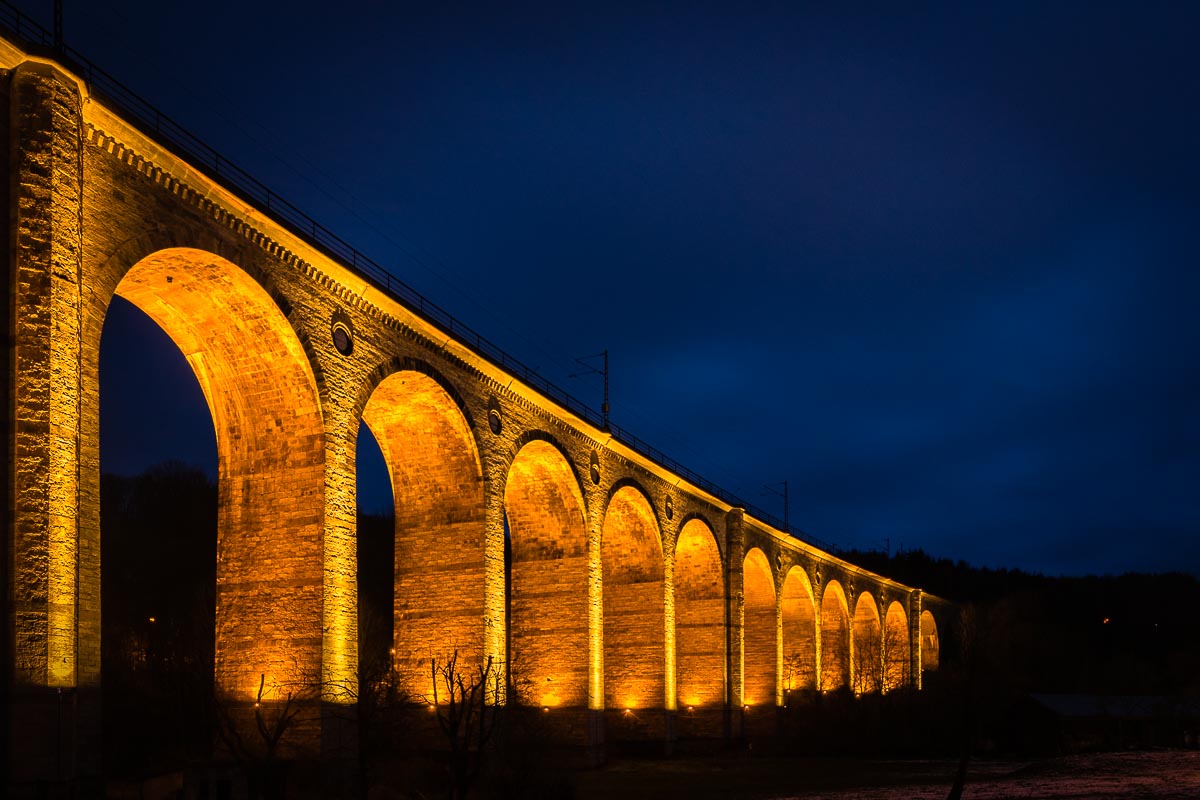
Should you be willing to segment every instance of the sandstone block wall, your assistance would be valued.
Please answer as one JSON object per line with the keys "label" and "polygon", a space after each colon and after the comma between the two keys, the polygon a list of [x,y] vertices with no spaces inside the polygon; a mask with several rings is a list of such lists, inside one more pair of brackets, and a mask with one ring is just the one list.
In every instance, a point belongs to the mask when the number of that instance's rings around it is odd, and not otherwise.
{"label": "sandstone block wall", "polygon": [[[8,514],[5,536],[6,688],[25,699],[12,724],[57,717],[59,687],[71,693],[69,725],[20,738],[30,777],[64,768],[47,756],[67,740],[72,774],[97,773],[99,709],[90,694],[100,683],[99,345],[108,306],[115,295],[130,300],[165,330],[191,365],[212,412],[220,469],[216,683],[223,696],[252,701],[261,675],[275,692],[316,685],[325,704],[345,702],[343,688],[357,673],[355,446],[363,422],[379,444],[390,473],[397,516],[393,635],[398,666],[416,696],[428,694],[428,661],[458,650],[461,659],[511,667],[518,699],[562,713],[563,725],[593,743],[609,739],[740,734],[744,703],[770,710],[795,686],[829,689],[854,683],[850,613],[866,597],[888,609],[888,626],[908,630],[910,676],[936,665],[936,629],[920,610],[920,593],[859,569],[753,520],[567,412],[210,178],[95,100],[83,101],[84,85],[66,71],[10,49],[0,50],[9,159],[4,198],[8,211],[6,392]],[[870,663],[884,664],[884,638],[875,633],[857,644]]]}

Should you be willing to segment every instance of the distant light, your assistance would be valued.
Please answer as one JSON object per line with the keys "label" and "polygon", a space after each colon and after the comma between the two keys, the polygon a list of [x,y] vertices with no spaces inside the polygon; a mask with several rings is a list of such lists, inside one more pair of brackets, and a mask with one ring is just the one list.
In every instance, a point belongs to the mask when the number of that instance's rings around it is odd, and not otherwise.
{"label": "distant light", "polygon": [[550,709],[549,708],[548,706],[543,706],[542,709],[543,713],[548,713]]}
{"label": "distant light", "polygon": [[1103,624],[1109,624],[1110,620],[1110,618],[1106,617],[1103,620]]}
{"label": "distant light", "polygon": [[428,705],[428,710],[433,711],[435,710],[435,705],[431,703],[429,704]]}
{"label": "distant light", "polygon": [[152,616],[150,616],[147,620],[151,623],[156,623],[156,617]]}
{"label": "distant light", "polygon": [[687,708],[687,712],[689,713],[693,713],[694,712],[694,708],[692,706],[688,706]]}
{"label": "distant light", "polygon": [[748,704],[744,704],[743,707],[743,711],[749,711],[750,709],[750,705]]}

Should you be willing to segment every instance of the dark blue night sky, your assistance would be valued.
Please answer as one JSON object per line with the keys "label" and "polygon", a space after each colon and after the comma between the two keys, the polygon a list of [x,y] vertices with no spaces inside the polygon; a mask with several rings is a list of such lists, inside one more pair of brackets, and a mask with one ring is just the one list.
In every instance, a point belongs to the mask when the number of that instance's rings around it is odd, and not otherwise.
{"label": "dark blue night sky", "polygon": [[[600,404],[599,381],[569,378],[575,356],[611,351],[613,420],[735,493],[780,513],[761,485],[788,479],[793,523],[841,546],[912,548],[980,564],[1068,574],[1179,569],[1200,574],[1200,155],[1200,6],[1186,3],[1013,3],[799,8],[799,4],[563,4],[481,9],[462,4],[65,2],[67,40],[189,128],[478,330],[573,393]],[[103,469],[130,474],[171,456],[215,469],[215,443],[198,385],[170,343],[129,306],[114,306],[102,346]],[[385,471],[368,460],[360,499],[370,509],[388,503]],[[20,4],[47,23],[51,2]]]}

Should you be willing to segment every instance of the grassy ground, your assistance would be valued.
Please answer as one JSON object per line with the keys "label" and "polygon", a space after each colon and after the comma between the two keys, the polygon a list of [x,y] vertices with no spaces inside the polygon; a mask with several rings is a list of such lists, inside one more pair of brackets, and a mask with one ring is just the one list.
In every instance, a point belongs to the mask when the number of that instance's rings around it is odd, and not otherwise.
{"label": "grassy ground", "polygon": [[[790,758],[758,758],[721,756],[703,759],[627,760],[574,776],[577,800],[652,798],[687,798],[691,800],[755,800],[797,798],[820,800],[941,800],[947,796],[956,765],[953,761]],[[1157,800],[1193,800],[1200,797],[1200,751],[1164,751],[1070,756],[1036,761],[980,760],[972,763],[964,799],[999,800],[1006,798],[1036,798],[1040,800],[1065,800],[1069,798],[1153,798]]]}

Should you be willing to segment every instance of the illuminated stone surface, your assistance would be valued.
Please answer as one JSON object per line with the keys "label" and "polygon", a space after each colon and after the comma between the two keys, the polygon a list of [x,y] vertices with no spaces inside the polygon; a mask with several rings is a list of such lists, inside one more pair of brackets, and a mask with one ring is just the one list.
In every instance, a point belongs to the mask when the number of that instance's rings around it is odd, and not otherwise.
{"label": "illuminated stone surface", "polygon": [[933,615],[928,609],[921,612],[919,625],[920,637],[920,667],[922,671],[938,669],[940,661],[940,653],[937,624]]}
{"label": "illuminated stone surface", "polygon": [[625,484],[615,492],[607,507],[603,530],[603,620],[605,708],[625,709],[662,708],[664,701],[665,630],[663,594],[663,550],[654,512],[644,494],[636,486]]}
{"label": "illuminated stone surface", "polygon": [[776,701],[778,651],[778,624],[775,587],[771,569],[766,557],[759,548],[751,548],[745,557],[743,570],[744,590],[743,632],[744,650],[743,677],[743,703],[751,706],[774,705]]}
{"label": "illuminated stone surface", "polygon": [[713,532],[703,520],[693,518],[684,525],[676,544],[674,571],[676,670],[678,706],[685,709],[723,704],[725,693],[725,667],[724,592],[720,554]]}
{"label": "illuminated stone surface", "polygon": [[852,655],[852,685],[857,695],[878,692],[882,684],[883,659],[882,644],[882,630],[878,608],[875,600],[869,593],[863,592],[856,601],[852,627],[851,651]]}
{"label": "illuminated stone surface", "polygon": [[505,487],[505,505],[511,540],[511,592],[509,626],[509,651],[513,663],[514,685],[526,703],[546,707],[587,707],[587,659],[579,657],[588,651],[587,607],[588,547],[582,495],[577,477],[561,451],[545,440],[533,440],[523,446],[512,463]]}
{"label": "illuminated stone surface", "polygon": [[821,671],[820,678],[822,691],[830,691],[851,685],[851,642],[848,607],[845,593],[840,583],[832,579],[825,587],[821,607]]}
{"label": "illuminated stone surface", "polygon": [[[393,637],[401,671],[416,694],[428,691],[428,659],[458,650],[461,659],[510,662],[522,700],[555,708],[571,742],[600,743],[606,738],[740,735],[744,712],[766,721],[786,689],[853,687],[853,652],[862,655],[859,678],[892,687],[938,665],[937,599],[850,565],[746,515],[570,413],[250,205],[131,126],[68,73],[0,41],[0,89],[7,100],[9,248],[7,309],[15,335],[4,356],[8,387],[8,622],[16,780],[55,775],[61,742],[77,775],[98,774],[100,653],[99,344],[109,301],[119,294],[160,324],[189,362],[209,404],[220,463],[215,687],[223,697],[248,700],[265,674],[269,692],[319,684],[326,705],[345,699],[329,687],[353,680],[357,667],[356,440],[364,420],[385,454],[396,503],[396,550]],[[891,667],[903,651],[878,632],[884,605],[886,631],[907,632],[909,671]],[[296,744],[322,745],[329,730],[321,720],[290,733]],[[48,727],[66,696],[62,734]],[[853,640],[845,588],[856,590]]]}
{"label": "illuminated stone surface", "polygon": [[781,594],[782,620],[782,640],[784,675],[784,691],[816,689],[816,645],[817,637],[815,609],[811,585],[804,569],[794,565],[787,573]]}
{"label": "illuminated stone surface", "polygon": [[885,618],[883,639],[884,691],[892,691],[910,683],[912,671],[911,638],[908,623],[908,617],[901,602],[894,601],[889,605]]}

